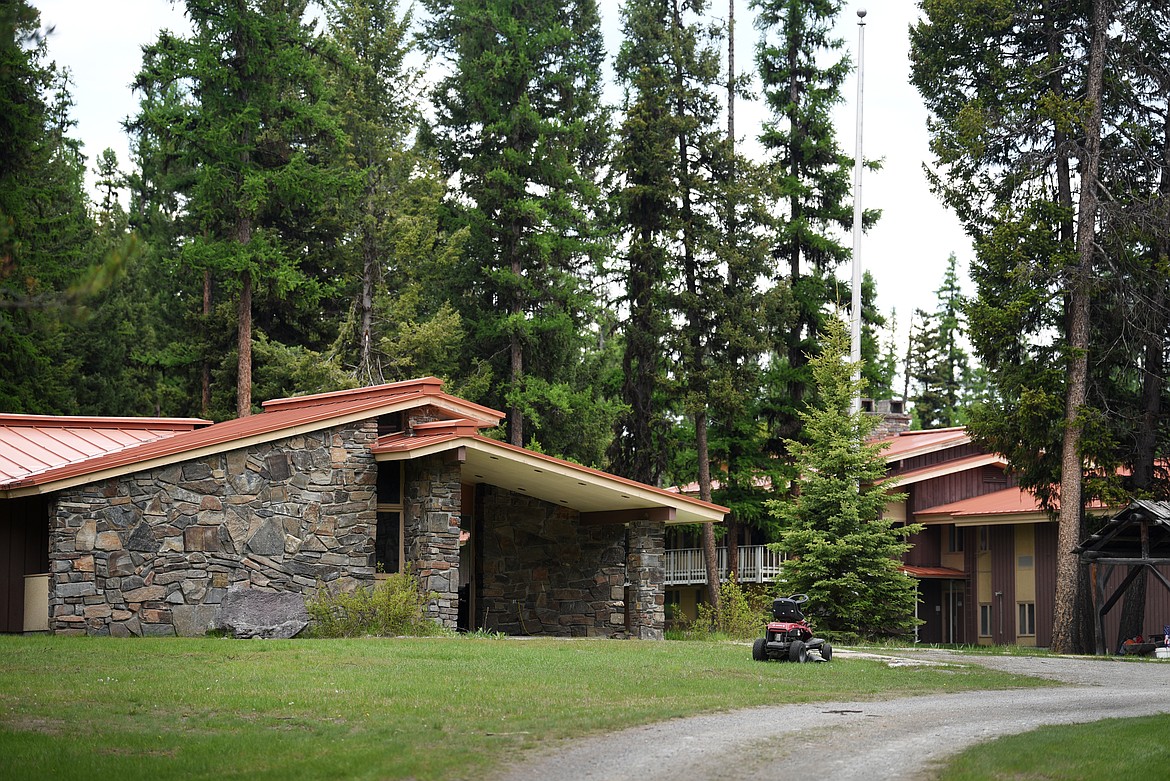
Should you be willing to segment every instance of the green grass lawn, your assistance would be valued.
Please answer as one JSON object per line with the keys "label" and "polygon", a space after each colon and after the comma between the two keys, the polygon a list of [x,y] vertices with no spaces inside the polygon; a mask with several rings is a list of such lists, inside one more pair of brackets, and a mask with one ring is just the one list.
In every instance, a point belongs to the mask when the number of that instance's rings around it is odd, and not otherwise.
{"label": "green grass lawn", "polygon": [[1146,779],[1165,778],[1170,767],[1170,716],[1161,715],[1131,719],[1113,719],[1087,724],[1047,727],[1019,735],[1002,738],[969,749],[950,762],[940,776],[940,781],[1032,781],[1076,779],[1080,781],[1116,781],[1120,779]]}
{"label": "green grass lawn", "polygon": [[0,646],[0,779],[272,779],[437,779],[478,777],[519,752],[560,739],[678,716],[764,704],[892,697],[930,692],[1011,687],[1038,683],[979,668],[889,667],[877,661],[838,658],[829,664],[754,663],[748,647],[723,643],[554,640],[511,641],[457,638],[261,641],[218,639],[114,639],[4,636]]}

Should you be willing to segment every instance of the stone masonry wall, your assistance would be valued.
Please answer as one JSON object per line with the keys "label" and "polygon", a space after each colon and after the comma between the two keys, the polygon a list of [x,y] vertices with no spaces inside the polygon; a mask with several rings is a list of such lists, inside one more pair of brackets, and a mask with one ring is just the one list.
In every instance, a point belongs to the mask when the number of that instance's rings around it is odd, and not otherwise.
{"label": "stone masonry wall", "polygon": [[373,580],[372,554],[376,517],[376,464],[368,449],[377,437],[375,421],[369,420],[171,465],[64,491],[58,497],[50,543],[51,570],[50,601],[51,629],[62,634],[121,635],[200,635],[217,622],[220,603],[229,588],[247,587],[271,591],[313,593],[319,583],[346,585]]}
{"label": "stone masonry wall", "polygon": [[433,592],[438,595],[427,606],[428,615],[447,627],[455,630],[458,618],[459,548],[461,504],[461,464],[457,462],[446,463],[443,453],[408,462],[405,467],[405,497],[404,544],[406,561],[410,562],[424,592]]}
{"label": "stone masonry wall", "polygon": [[660,521],[641,520],[631,522],[629,526],[629,553],[627,562],[629,585],[630,635],[638,639],[663,639],[665,620],[665,524]]}
{"label": "stone masonry wall", "polygon": [[624,527],[617,525],[580,526],[575,511],[490,486],[484,494],[481,587],[477,619],[484,622],[485,629],[516,635],[592,636],[612,637],[625,634],[624,576]]}

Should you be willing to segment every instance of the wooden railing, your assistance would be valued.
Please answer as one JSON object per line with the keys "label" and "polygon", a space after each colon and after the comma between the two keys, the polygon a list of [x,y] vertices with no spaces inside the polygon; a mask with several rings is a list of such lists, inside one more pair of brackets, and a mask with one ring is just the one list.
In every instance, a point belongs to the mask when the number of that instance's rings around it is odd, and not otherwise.
{"label": "wooden railing", "polygon": [[[739,546],[739,568],[737,581],[741,583],[756,582],[773,582],[779,575],[785,555],[771,550],[765,545]],[[665,563],[665,583],[667,587],[673,586],[706,583],[707,579],[702,548],[667,549]],[[727,548],[717,548],[718,569],[722,580],[726,580],[728,571],[727,562]]]}

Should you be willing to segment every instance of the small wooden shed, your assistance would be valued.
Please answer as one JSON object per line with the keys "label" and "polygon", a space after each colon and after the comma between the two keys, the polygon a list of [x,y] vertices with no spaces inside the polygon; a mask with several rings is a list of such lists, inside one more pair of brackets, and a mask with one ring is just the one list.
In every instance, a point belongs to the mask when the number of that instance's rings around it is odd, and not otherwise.
{"label": "small wooden shed", "polygon": [[[1105,629],[1105,617],[1138,576],[1148,572],[1170,592],[1170,580],[1158,569],[1158,565],[1170,565],[1170,502],[1136,500],[1108,521],[1102,529],[1082,542],[1074,551],[1082,560],[1090,565],[1094,587],[1094,603],[1096,614],[1096,653],[1101,656],[1107,653],[1108,644]],[[1105,593],[1108,581],[1116,566],[1128,567],[1128,573],[1107,597]]]}

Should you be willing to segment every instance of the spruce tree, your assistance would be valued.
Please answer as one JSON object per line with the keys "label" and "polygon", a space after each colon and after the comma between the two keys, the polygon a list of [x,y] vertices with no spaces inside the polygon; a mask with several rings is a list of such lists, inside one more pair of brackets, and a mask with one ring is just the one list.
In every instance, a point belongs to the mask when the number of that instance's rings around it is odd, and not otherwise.
{"label": "spruce tree", "polygon": [[864,441],[879,421],[875,416],[851,411],[852,400],[862,391],[861,383],[853,379],[853,366],[849,361],[849,335],[840,319],[827,321],[820,354],[809,359],[816,401],[801,416],[803,439],[786,443],[799,471],[795,497],[770,503],[780,527],[780,540],[771,547],[788,555],[784,567],[784,588],[791,593],[808,593],[821,630],[870,637],[908,635],[918,621],[915,616],[916,582],[899,570],[902,555],[910,546],[905,539],[923,528],[919,524],[897,525],[882,516],[886,505],[905,496],[890,494],[891,483],[876,484],[887,475],[882,445]]}

